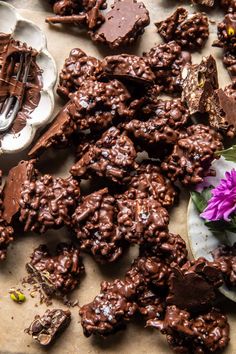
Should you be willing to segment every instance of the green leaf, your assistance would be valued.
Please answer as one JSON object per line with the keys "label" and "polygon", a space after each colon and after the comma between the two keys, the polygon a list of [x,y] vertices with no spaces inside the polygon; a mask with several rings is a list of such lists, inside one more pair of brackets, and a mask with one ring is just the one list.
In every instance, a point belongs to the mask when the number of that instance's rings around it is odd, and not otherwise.
{"label": "green leaf", "polygon": [[218,156],[222,156],[228,161],[236,162],[236,145],[233,145],[233,146],[227,149],[215,152],[215,155]]}
{"label": "green leaf", "polygon": [[205,208],[207,207],[209,199],[211,198],[211,190],[215,187],[211,186],[206,188],[201,192],[193,191],[191,193],[191,197],[194,204],[199,213],[202,213]]}

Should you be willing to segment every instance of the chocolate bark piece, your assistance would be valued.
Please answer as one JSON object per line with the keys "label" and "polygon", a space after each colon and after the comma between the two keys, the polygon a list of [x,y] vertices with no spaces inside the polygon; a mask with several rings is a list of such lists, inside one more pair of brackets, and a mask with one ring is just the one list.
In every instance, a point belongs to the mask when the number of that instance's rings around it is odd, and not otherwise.
{"label": "chocolate bark piece", "polygon": [[92,175],[96,175],[108,178],[117,183],[126,183],[130,178],[130,172],[135,169],[137,165],[135,161],[137,154],[134,147],[133,142],[129,139],[125,133],[121,133],[116,127],[110,127],[95,144],[90,146],[88,150],[76,164],[72,166],[70,173],[75,177],[88,178]]}
{"label": "chocolate bark piece", "polygon": [[233,138],[236,134],[236,98],[227,90],[219,89],[215,90],[213,96],[209,98],[208,103],[207,110],[209,114],[209,125],[219,131],[231,138]]}
{"label": "chocolate bark piece", "polygon": [[125,54],[119,54],[121,55],[106,56],[102,61],[103,75],[112,78],[116,78],[120,80],[132,81],[138,84],[142,84],[149,85],[154,82],[155,76],[150,67],[143,58],[135,55]]}
{"label": "chocolate bark piece", "polygon": [[140,244],[144,243],[154,243],[158,242],[159,233],[167,230],[169,219],[169,215],[166,209],[162,207],[159,202],[152,197],[145,198],[138,190],[130,190],[121,195],[117,196],[117,205],[118,211],[117,220],[119,233],[130,243]]}
{"label": "chocolate bark piece", "polygon": [[181,266],[187,262],[187,257],[188,253],[185,241],[183,239],[180,235],[166,232],[164,232],[159,235],[159,241],[155,244],[151,244],[143,243],[140,248],[140,255],[145,257],[152,256],[157,256],[164,259],[166,264],[171,264],[172,268],[176,265]]}
{"label": "chocolate bark piece", "polygon": [[76,130],[77,126],[71,117],[68,111],[69,106],[67,103],[56,116],[50,125],[39,138],[31,149],[28,154],[31,157],[37,156],[41,154],[46,150],[51,147],[59,147],[67,145],[72,135]]}
{"label": "chocolate bark piece", "polygon": [[214,171],[210,170],[211,163],[215,158],[215,152],[222,149],[222,139],[221,135],[211,128],[210,128],[201,124],[199,124],[188,127],[185,132],[184,130],[180,135],[176,145],[175,145],[171,154],[160,166],[163,170],[172,181],[179,179],[183,185],[188,186],[202,182],[205,176],[209,176],[214,174]]}
{"label": "chocolate bark piece", "polygon": [[124,129],[133,137],[134,137],[138,144],[152,156],[160,157],[166,154],[176,142],[178,138],[178,129],[186,125],[186,124],[189,119],[189,111],[181,100],[177,99],[169,100],[161,100],[160,98],[152,108],[153,113],[148,120],[143,121],[136,119],[132,120],[124,125]]}
{"label": "chocolate bark piece", "polygon": [[104,18],[100,10],[106,8],[106,0],[87,0],[83,1],[71,0],[58,0],[53,5],[53,11],[56,16],[47,17],[46,22],[53,24],[59,23],[64,24],[73,24],[79,26],[84,26],[91,30],[96,28],[101,25],[104,20]]}
{"label": "chocolate bark piece", "polygon": [[79,48],[75,48],[71,50],[68,58],[66,59],[63,67],[59,75],[59,84],[57,89],[57,93],[64,98],[69,99],[69,94],[73,93],[78,90],[85,80],[89,79],[90,80],[96,80],[97,76],[101,73],[102,69],[101,65],[101,61],[95,58],[96,57],[89,56]]}
{"label": "chocolate bark piece", "polygon": [[72,224],[73,230],[80,243],[80,247],[93,255],[98,262],[103,263],[113,262],[121,256],[123,252],[123,244],[125,244],[116,230],[116,219],[117,213],[115,200],[108,192],[108,188],[103,189],[95,192],[82,198],[82,201],[76,209],[72,217]]}
{"label": "chocolate bark piece", "polygon": [[235,81],[236,73],[236,60],[235,55],[230,53],[229,51],[225,51],[223,57],[223,63],[227,70],[232,80]]}
{"label": "chocolate bark piece", "polygon": [[24,231],[32,231],[40,233],[45,233],[50,228],[59,228],[65,225],[69,225],[71,221],[71,217],[80,196],[80,190],[78,182],[72,179],[71,177],[66,179],[59,178],[55,178],[50,175],[45,175],[35,179],[29,178],[24,181],[21,190],[21,196],[19,201],[20,209],[20,220],[24,225]]}
{"label": "chocolate bark piece", "polygon": [[175,306],[168,306],[167,309],[164,321],[152,320],[148,321],[148,325],[161,330],[162,333],[167,335],[167,341],[174,353],[212,353],[225,348],[229,342],[229,325],[226,316],[217,309],[213,308],[208,312],[192,317],[189,312],[179,309]]}
{"label": "chocolate bark piece", "polygon": [[218,40],[214,41],[213,46],[224,48],[224,50],[229,52],[230,54],[234,54],[235,56],[236,50],[236,14],[234,13],[227,13],[224,18],[223,21],[218,24],[217,28],[217,32]]}
{"label": "chocolate bark piece", "polygon": [[32,336],[40,345],[46,346],[50,344],[69,326],[71,319],[71,312],[68,310],[56,309],[50,310],[48,309],[42,316],[38,315],[35,316],[34,321],[30,324],[29,328],[25,329],[25,332]]}
{"label": "chocolate bark piece", "polygon": [[170,291],[167,300],[167,304],[175,305],[179,308],[192,312],[198,312],[207,308],[211,307],[216,297],[216,293],[215,291],[222,283],[222,275],[216,264],[209,262],[204,259],[197,259],[194,265],[184,265],[182,269],[176,267],[172,268],[172,273],[169,279],[169,285]]}
{"label": "chocolate bark piece", "polygon": [[101,293],[95,297],[93,301],[81,307],[80,312],[81,320],[81,324],[83,328],[84,334],[87,338],[93,334],[96,335],[107,336],[125,328],[127,322],[129,322],[133,317],[137,310],[137,304],[132,299],[133,292],[127,291],[127,282],[118,281],[118,285],[116,281],[111,284],[103,283],[102,286]]}
{"label": "chocolate bark piece", "polygon": [[231,246],[224,244],[221,245],[216,249],[212,252],[215,261],[218,265],[219,268],[222,273],[225,282],[228,287],[236,286],[236,243],[235,243]]}
{"label": "chocolate bark piece", "polygon": [[202,48],[209,36],[209,27],[208,20],[207,16],[202,13],[189,14],[187,10],[183,8],[179,7],[173,14],[163,21],[156,23],[157,31],[165,42],[169,42],[174,40],[183,48],[188,50],[192,50]]}
{"label": "chocolate bark piece", "polygon": [[105,22],[98,28],[96,32],[91,32],[91,36],[92,40],[96,42],[100,42],[106,44],[111,48],[117,48],[126,45],[131,44],[137,40],[138,36],[142,35],[146,26],[150,23],[149,13],[145,6],[142,2],[138,2],[134,0],[116,0],[111,6],[111,10],[104,15]]}
{"label": "chocolate bark piece", "polygon": [[216,63],[214,58],[210,55],[209,57],[203,57],[203,58],[200,64],[186,65],[183,69],[181,74],[182,78],[182,89],[183,87],[182,96],[182,100],[186,103],[191,115],[198,112],[202,113],[206,112],[206,108],[208,100],[208,98],[212,96],[214,91],[219,87],[218,83],[217,68]]}
{"label": "chocolate bark piece", "polygon": [[235,12],[236,10],[236,1],[234,0],[220,0],[220,5],[225,11],[226,12]]}
{"label": "chocolate bark piece", "polygon": [[148,53],[144,53],[144,57],[147,62],[150,66],[156,77],[155,83],[160,86],[161,90],[167,93],[175,93],[181,90],[181,80],[180,75],[183,68],[187,63],[191,63],[191,56],[189,53],[181,51],[181,47],[174,41],[170,41],[172,42],[157,45],[151,49]]}
{"label": "chocolate bark piece", "polygon": [[20,209],[19,203],[21,196],[21,192],[23,185],[26,180],[33,179],[37,176],[38,172],[34,167],[35,160],[26,161],[21,160],[18,165],[10,169],[3,191],[3,218],[8,224],[12,223],[14,218],[18,213]]}
{"label": "chocolate bark piece", "polygon": [[177,190],[173,184],[163,175],[162,175],[160,167],[152,161],[146,160],[148,161],[143,161],[135,171],[129,184],[129,189],[132,188],[141,192],[144,197],[147,198],[151,197],[158,201],[162,207],[169,207],[173,205],[177,197]]}
{"label": "chocolate bark piece", "polygon": [[64,243],[57,244],[55,255],[52,255],[49,251],[46,245],[41,245],[33,251],[30,262],[26,264],[26,268],[31,277],[38,282],[47,296],[52,297],[57,297],[61,298],[76,288],[80,281],[81,276],[84,272],[84,267],[81,260],[79,250],[75,246]]}

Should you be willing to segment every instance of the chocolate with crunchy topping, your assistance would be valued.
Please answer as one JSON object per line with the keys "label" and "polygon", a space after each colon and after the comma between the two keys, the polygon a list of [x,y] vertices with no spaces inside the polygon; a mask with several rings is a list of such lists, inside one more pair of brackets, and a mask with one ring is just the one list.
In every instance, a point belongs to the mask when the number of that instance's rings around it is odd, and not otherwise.
{"label": "chocolate with crunchy topping", "polygon": [[71,319],[71,314],[69,310],[65,310],[57,309],[50,310],[48,309],[42,316],[36,315],[33,322],[30,324],[29,328],[25,329],[25,332],[32,336],[40,345],[46,346],[52,343],[56,338],[59,335],[66,329],[70,323]]}
{"label": "chocolate with crunchy topping", "polygon": [[190,50],[198,49],[204,46],[205,43],[209,36],[209,29],[208,20],[207,16],[202,13],[189,14],[187,10],[183,8],[179,7],[173,14],[163,21],[159,22],[155,24],[158,32],[165,42],[169,42],[175,40],[181,47],[185,49]]}
{"label": "chocolate with crunchy topping", "polygon": [[236,243],[235,243],[231,246],[223,244],[221,245],[216,249],[212,252],[214,259],[223,275],[224,280],[227,286],[229,287],[236,286]]}
{"label": "chocolate with crunchy topping", "polygon": [[57,245],[55,256],[51,255],[46,245],[41,245],[32,253],[30,262],[26,264],[26,268],[31,277],[38,282],[47,296],[51,297],[55,296],[60,298],[72,291],[78,286],[81,276],[84,271],[84,267],[81,260],[79,250],[71,244],[61,243]]}

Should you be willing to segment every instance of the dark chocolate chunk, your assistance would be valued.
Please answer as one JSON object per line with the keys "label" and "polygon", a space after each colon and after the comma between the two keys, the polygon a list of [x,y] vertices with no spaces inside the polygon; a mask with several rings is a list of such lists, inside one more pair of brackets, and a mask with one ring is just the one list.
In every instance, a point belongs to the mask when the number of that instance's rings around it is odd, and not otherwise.
{"label": "dark chocolate chunk", "polygon": [[217,89],[219,90],[215,90],[213,96],[208,99],[208,103],[207,110],[209,114],[209,122],[210,126],[221,132],[229,137],[233,138],[236,134],[236,100],[229,90]]}
{"label": "dark chocolate chunk", "polygon": [[26,268],[31,277],[38,282],[47,296],[51,297],[55,296],[60,298],[72,291],[78,286],[81,276],[84,271],[84,267],[81,260],[79,250],[72,245],[61,243],[57,245],[56,252],[54,256],[51,255],[46,245],[41,245],[32,253],[30,262],[26,264]]}
{"label": "dark chocolate chunk", "polygon": [[161,165],[162,169],[166,172],[168,177],[174,182],[177,178],[185,185],[188,186],[202,182],[204,177],[208,175],[212,175],[213,171],[209,170],[212,162],[215,158],[215,152],[222,149],[221,136],[213,129],[201,124],[197,124],[189,127],[181,133],[177,142],[171,154]]}
{"label": "dark chocolate chunk", "polygon": [[35,177],[38,173],[34,166],[34,159],[29,161],[20,161],[18,165],[14,167],[10,170],[4,187],[3,194],[3,217],[9,224],[12,223],[14,216],[19,212],[20,208],[19,202],[21,197],[21,193],[22,187],[25,181]]}
{"label": "dark chocolate chunk", "polygon": [[126,183],[130,178],[130,172],[135,169],[137,165],[135,161],[137,154],[132,142],[125,133],[121,133],[117,128],[113,127],[106,131],[98,141],[94,145],[90,145],[85,153],[75,165],[73,165],[70,172],[74,177],[87,178],[91,175],[96,174],[100,176],[106,177],[117,183]]}
{"label": "dark chocolate chunk", "polygon": [[167,309],[164,321],[154,320],[149,320],[147,323],[148,325],[161,330],[162,333],[167,335],[167,341],[174,353],[200,353],[204,354],[216,352],[225,348],[229,342],[229,325],[226,316],[217,309],[213,308],[208,312],[192,317],[189,312],[179,309],[175,306],[168,306]]}
{"label": "dark chocolate chunk", "polygon": [[191,56],[189,53],[181,51],[181,47],[174,41],[164,44],[160,44],[152,48],[148,53],[144,53],[144,57],[147,61],[150,66],[156,77],[155,83],[160,86],[161,90],[167,93],[175,93],[181,90],[181,79],[180,75],[183,68],[186,64],[191,62]]}
{"label": "dark chocolate chunk", "polygon": [[117,213],[115,200],[108,192],[107,187],[82,198],[82,202],[80,203],[72,217],[72,224],[73,230],[80,243],[81,248],[91,253],[99,263],[113,262],[118,259],[122,254],[123,250],[123,242],[120,235],[117,233],[115,221]]}
{"label": "dark chocolate chunk", "polygon": [[206,112],[206,107],[208,102],[208,98],[213,95],[214,90],[218,89],[218,80],[216,63],[214,58],[210,55],[209,57],[203,57],[203,58],[200,64],[188,65],[185,66],[181,73],[182,79],[182,85],[183,89],[182,94],[182,100],[186,103],[191,115],[197,112],[203,113]]}
{"label": "dark chocolate chunk", "polygon": [[32,231],[40,233],[44,233],[48,228],[59,228],[65,225],[69,225],[71,221],[71,215],[75,208],[80,196],[80,190],[78,182],[72,179],[71,177],[66,179],[59,178],[55,178],[49,175],[45,175],[38,178],[27,178],[22,185],[21,192],[21,196],[19,201],[20,209],[20,220],[24,225],[24,231]]}
{"label": "dark chocolate chunk", "polygon": [[155,76],[147,62],[141,57],[135,55],[123,54],[119,54],[121,55],[108,56],[103,59],[102,64],[103,71],[103,75],[112,78],[116,78],[120,80],[132,81],[138,84],[150,85],[154,82]]}
{"label": "dark chocolate chunk", "polygon": [[80,48],[75,48],[71,50],[69,57],[65,61],[64,65],[59,75],[59,84],[57,89],[57,93],[62,97],[68,99],[70,93],[73,93],[78,90],[85,80],[89,79],[90,80],[96,80],[97,76],[101,73],[102,69],[101,65],[101,61],[93,57],[86,55]]}
{"label": "dark chocolate chunk", "polygon": [[229,51],[225,51],[223,57],[223,63],[227,70],[232,80],[234,81],[236,76],[236,59],[235,54],[231,54]]}
{"label": "dark chocolate chunk", "polygon": [[107,44],[111,48],[115,48],[129,44],[132,44],[139,36],[143,34],[145,28],[150,22],[149,13],[144,4],[135,0],[116,0],[113,4],[110,11],[106,13],[104,18],[105,20],[103,24],[98,28],[96,32],[91,32],[91,36],[93,41],[100,42]]}
{"label": "dark chocolate chunk", "polygon": [[173,14],[163,21],[156,23],[157,31],[165,42],[169,42],[175,40],[181,47],[185,49],[190,50],[198,49],[204,46],[205,43],[209,36],[209,29],[208,20],[207,16],[202,13],[189,14],[187,10],[183,8],[179,7]]}
{"label": "dark chocolate chunk", "polygon": [[64,310],[58,309],[48,310],[42,316],[36,315],[34,320],[29,327],[30,328],[25,329],[25,332],[32,336],[40,345],[46,346],[52,343],[56,338],[58,336],[67,328],[70,323],[71,319],[71,314],[69,310]]}

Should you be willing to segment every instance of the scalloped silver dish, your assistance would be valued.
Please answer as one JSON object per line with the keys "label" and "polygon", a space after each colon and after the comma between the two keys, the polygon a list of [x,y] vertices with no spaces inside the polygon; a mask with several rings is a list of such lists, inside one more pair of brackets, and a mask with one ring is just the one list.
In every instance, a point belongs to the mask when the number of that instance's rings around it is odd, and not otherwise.
{"label": "scalloped silver dish", "polygon": [[0,154],[4,154],[15,153],[23,150],[30,145],[35,135],[36,131],[46,125],[51,121],[54,108],[54,99],[53,90],[57,76],[57,71],[55,61],[48,51],[46,37],[40,28],[32,22],[23,18],[22,17],[13,6],[1,1],[0,2],[0,32],[12,34],[13,39],[19,40],[36,49],[39,53],[36,60],[38,65],[42,71],[42,87],[40,100],[38,105],[34,111],[30,115],[26,122],[26,126],[19,132],[15,134],[8,133],[1,139]]}
{"label": "scalloped silver dish", "polygon": [[[231,245],[236,241],[236,234],[228,232],[224,235],[222,234],[216,235],[211,232],[205,225],[203,219],[199,217],[199,214],[194,205],[191,199],[188,206],[187,224],[189,244],[194,258],[204,257],[211,262],[213,259],[211,253],[220,243],[225,242]],[[231,170],[232,168],[236,168],[236,164],[232,162],[226,161],[222,156],[219,160],[215,160],[212,165],[216,172],[216,176],[207,178],[207,180],[211,185],[215,186],[219,183],[221,179],[225,177],[225,172]],[[232,289],[227,288],[224,284],[219,290],[228,298],[235,302],[236,302],[236,288]]]}

